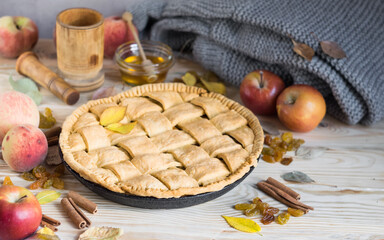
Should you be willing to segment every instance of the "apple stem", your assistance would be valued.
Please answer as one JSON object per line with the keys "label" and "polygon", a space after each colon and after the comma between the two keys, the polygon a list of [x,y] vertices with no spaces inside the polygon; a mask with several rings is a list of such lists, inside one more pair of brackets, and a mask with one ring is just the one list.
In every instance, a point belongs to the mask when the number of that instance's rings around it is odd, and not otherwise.
{"label": "apple stem", "polygon": [[27,197],[27,195],[22,196],[20,199],[19,199],[15,202],[18,203],[22,201],[23,199]]}
{"label": "apple stem", "polygon": [[261,71],[259,72],[260,76],[260,88],[263,88],[264,86],[263,71]]}

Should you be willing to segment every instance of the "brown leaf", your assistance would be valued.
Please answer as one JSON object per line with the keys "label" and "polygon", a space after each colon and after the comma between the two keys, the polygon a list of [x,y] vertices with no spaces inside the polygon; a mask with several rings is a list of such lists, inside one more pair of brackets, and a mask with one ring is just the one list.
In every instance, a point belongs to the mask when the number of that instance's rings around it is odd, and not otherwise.
{"label": "brown leaf", "polygon": [[320,44],[322,51],[326,54],[333,58],[337,59],[341,59],[346,57],[346,54],[343,49],[339,46],[337,42],[331,41],[320,41],[320,40],[314,32],[311,32],[311,33],[314,37]]}
{"label": "brown leaf", "polygon": [[291,38],[291,42],[292,41],[294,45],[293,50],[295,52],[299,55],[306,59],[306,60],[311,61],[315,53],[315,52],[311,47],[306,44],[302,43],[299,43],[295,41]]}
{"label": "brown leaf", "polygon": [[333,58],[337,59],[341,59],[346,57],[346,53],[344,51],[338,44],[338,43],[331,41],[321,41],[320,44],[321,48],[325,54],[326,54]]}

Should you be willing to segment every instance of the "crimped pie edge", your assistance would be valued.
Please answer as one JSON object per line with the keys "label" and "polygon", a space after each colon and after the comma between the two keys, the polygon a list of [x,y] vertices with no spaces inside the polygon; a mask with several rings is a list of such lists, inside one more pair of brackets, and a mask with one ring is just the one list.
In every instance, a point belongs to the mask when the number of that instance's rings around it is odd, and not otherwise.
{"label": "crimped pie edge", "polygon": [[[176,198],[188,195],[194,195],[209,192],[218,191],[241,178],[249,171],[251,166],[257,166],[257,159],[262,151],[264,138],[263,130],[256,116],[248,109],[236,102],[220,94],[214,93],[208,93],[204,89],[192,86],[188,86],[181,83],[158,83],[156,84],[150,84],[134,87],[113,97],[89,101],[89,102],[77,108],[71,115],[67,117],[63,124],[59,142],[63,155],[64,159],[68,165],[82,177],[88,180],[95,182],[112,191],[131,194],[139,196],[149,196],[159,198]],[[141,96],[147,92],[154,92],[156,91],[171,91],[191,93],[196,93],[200,95],[216,99],[229,108],[234,110],[247,119],[249,127],[251,128],[255,136],[252,150],[246,161],[233,173],[224,179],[201,187],[187,188],[182,188],[171,190],[149,189],[123,186],[123,188],[115,184],[109,184],[95,177],[95,174],[78,163],[74,158],[69,146],[68,139],[73,126],[81,115],[87,112],[93,106],[104,103],[119,103],[120,99]]]}

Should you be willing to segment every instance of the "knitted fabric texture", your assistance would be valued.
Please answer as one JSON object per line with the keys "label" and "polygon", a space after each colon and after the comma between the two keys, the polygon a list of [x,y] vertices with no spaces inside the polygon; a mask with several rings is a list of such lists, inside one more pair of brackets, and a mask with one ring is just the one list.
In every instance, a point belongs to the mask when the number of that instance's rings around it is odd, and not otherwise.
{"label": "knitted fabric texture", "polygon": [[[256,69],[265,69],[274,72],[282,77],[287,84],[306,84],[314,86],[322,93],[326,101],[328,113],[348,124],[360,123],[368,125],[381,120],[384,116],[384,5],[382,0],[342,0],[338,1],[326,0],[209,0],[148,0],[127,3],[127,10],[133,13],[135,23],[139,30],[149,31],[149,38],[166,43],[178,52],[190,43],[193,58],[206,68],[213,71],[226,82],[239,86],[245,75]],[[317,40],[310,33],[315,32],[319,39],[337,42],[347,54],[347,59],[334,59],[323,53]],[[316,52],[311,62],[294,53],[291,38],[298,42],[304,43],[312,47]]]}

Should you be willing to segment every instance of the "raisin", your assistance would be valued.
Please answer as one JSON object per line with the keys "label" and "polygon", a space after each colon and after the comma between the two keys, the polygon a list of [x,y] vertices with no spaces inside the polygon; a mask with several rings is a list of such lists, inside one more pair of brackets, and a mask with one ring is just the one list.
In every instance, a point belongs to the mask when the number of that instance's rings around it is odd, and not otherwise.
{"label": "raisin", "polygon": [[274,154],[274,150],[272,148],[264,147],[262,151],[263,156],[264,155],[273,156]]}
{"label": "raisin", "polygon": [[281,225],[283,225],[287,223],[290,217],[290,214],[286,212],[279,214],[277,218],[276,217],[276,222]]}
{"label": "raisin", "polygon": [[55,125],[56,121],[52,114],[52,110],[49,108],[45,108],[45,112],[44,114],[40,113],[40,119],[39,128],[47,129],[53,127]]}
{"label": "raisin", "polygon": [[269,207],[265,209],[264,210],[262,213],[263,215],[267,214],[271,214],[273,215],[278,213],[279,211],[279,209],[277,208],[271,207]]}
{"label": "raisin", "polygon": [[45,189],[47,189],[51,187],[53,183],[52,179],[47,179],[43,184],[42,188]]}
{"label": "raisin", "polygon": [[260,211],[255,207],[251,209],[248,209],[244,210],[244,215],[248,216],[249,217],[254,216],[260,213]]}
{"label": "raisin", "polygon": [[29,189],[35,190],[33,189],[38,189],[40,184],[39,181],[40,180],[36,180],[36,181],[32,183],[29,187]]}
{"label": "raisin", "polygon": [[52,186],[58,189],[64,189],[64,181],[61,179],[57,177],[53,177],[55,178],[52,178],[53,184],[52,182]]}
{"label": "raisin", "polygon": [[270,163],[274,163],[275,161],[273,156],[265,155],[263,155],[262,158],[264,161]]}
{"label": "raisin", "polygon": [[5,176],[3,183],[3,185],[7,185],[12,186],[14,185],[9,176]]}
{"label": "raisin", "polygon": [[259,202],[263,202],[262,201],[259,197],[255,197],[257,198],[254,198],[252,202],[256,204]]}
{"label": "raisin", "polygon": [[280,163],[287,166],[288,165],[293,161],[293,158],[291,157],[286,157],[282,159]]}
{"label": "raisin", "polygon": [[281,138],[283,142],[288,143],[289,143],[293,140],[293,136],[292,132],[283,132],[285,133],[281,134]]}
{"label": "raisin", "polygon": [[44,166],[40,165],[36,166],[35,168],[33,168],[32,173],[37,179],[38,177],[38,179],[43,177],[43,173],[46,172],[46,168]]}
{"label": "raisin", "polygon": [[264,144],[266,145],[270,145],[272,141],[272,137],[270,135],[266,135],[264,139]]}
{"label": "raisin", "polygon": [[234,208],[237,210],[242,210],[251,209],[256,207],[256,204],[240,203],[241,204],[236,204]]}
{"label": "raisin", "polygon": [[58,165],[54,170],[54,174],[57,176],[61,176],[64,175],[65,169],[64,164],[62,164]]}
{"label": "raisin", "polygon": [[300,210],[301,209],[296,209],[288,207],[287,212],[291,215],[295,217],[299,217],[303,215],[304,215],[304,211]]}
{"label": "raisin", "polygon": [[31,181],[35,181],[36,179],[36,177],[30,172],[23,172],[21,176],[24,180]]}
{"label": "raisin", "polygon": [[275,219],[274,215],[270,214],[267,214],[263,215],[263,216],[261,220],[261,224],[262,223],[265,225],[272,223]]}
{"label": "raisin", "polygon": [[274,156],[275,163],[276,162],[280,162],[282,160],[284,152],[280,151],[275,151]]}
{"label": "raisin", "polygon": [[269,207],[269,204],[267,203],[262,202],[258,202],[256,205],[256,207],[260,212],[261,213],[263,214],[265,210]]}

